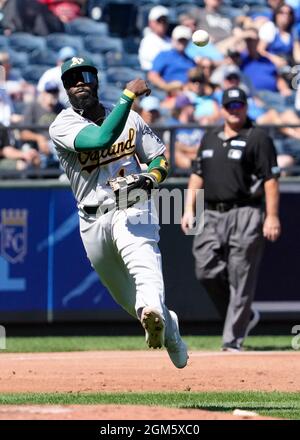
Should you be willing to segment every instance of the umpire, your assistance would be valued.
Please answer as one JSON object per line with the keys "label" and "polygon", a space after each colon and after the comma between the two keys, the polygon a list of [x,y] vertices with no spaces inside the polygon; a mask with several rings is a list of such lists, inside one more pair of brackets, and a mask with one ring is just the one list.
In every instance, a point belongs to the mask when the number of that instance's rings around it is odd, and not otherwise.
{"label": "umpire", "polygon": [[222,102],[222,112],[225,124],[207,132],[202,139],[189,181],[186,205],[181,227],[186,234],[194,221],[197,190],[204,188],[205,212],[204,229],[202,233],[194,237],[193,253],[195,260],[196,277],[203,284],[220,314],[225,321],[223,332],[223,351],[239,351],[250,328],[254,323],[254,314],[251,308],[256,286],[258,271],[263,249],[264,238],[274,241],[280,236],[280,223],[278,215],[279,202],[278,169],[275,150],[272,140],[263,130],[253,126],[247,115],[247,98],[243,90],[238,88],[230,88],[224,92]]}

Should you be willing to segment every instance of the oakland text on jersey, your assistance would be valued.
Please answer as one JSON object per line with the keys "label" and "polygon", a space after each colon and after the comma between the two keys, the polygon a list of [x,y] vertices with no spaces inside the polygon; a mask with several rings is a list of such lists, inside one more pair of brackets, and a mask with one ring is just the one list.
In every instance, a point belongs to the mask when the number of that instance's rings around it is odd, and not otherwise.
{"label": "oakland text on jersey", "polygon": [[78,158],[81,165],[83,165],[82,170],[86,171],[91,172],[100,165],[104,165],[109,163],[120,159],[121,157],[134,154],[136,146],[134,142],[136,130],[131,127],[128,131],[128,139],[114,144],[110,147],[103,150],[84,152],[79,153]]}

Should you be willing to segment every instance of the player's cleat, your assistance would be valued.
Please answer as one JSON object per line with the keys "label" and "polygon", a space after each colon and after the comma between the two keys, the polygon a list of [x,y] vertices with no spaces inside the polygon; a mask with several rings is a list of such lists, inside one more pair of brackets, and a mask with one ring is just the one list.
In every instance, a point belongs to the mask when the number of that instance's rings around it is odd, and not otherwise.
{"label": "player's cleat", "polygon": [[161,348],[164,344],[164,333],[165,327],[163,318],[159,312],[154,309],[150,307],[144,307],[141,317],[141,321],[142,325],[145,330],[146,344],[151,348]]}
{"label": "player's cleat", "polygon": [[243,351],[242,347],[240,346],[229,344],[224,344],[222,347],[222,351],[225,352],[235,352],[237,353]]}
{"label": "player's cleat", "polygon": [[189,358],[186,345],[182,339],[179,332],[179,328],[178,319],[176,313],[170,310],[170,314],[172,319],[172,324],[173,330],[172,335],[166,340],[165,345],[167,349],[169,356],[175,367],[180,368],[184,368],[187,364],[188,358]]}
{"label": "player's cleat", "polygon": [[245,339],[248,335],[258,323],[260,319],[260,315],[259,311],[255,309],[251,309],[251,317],[245,332]]}

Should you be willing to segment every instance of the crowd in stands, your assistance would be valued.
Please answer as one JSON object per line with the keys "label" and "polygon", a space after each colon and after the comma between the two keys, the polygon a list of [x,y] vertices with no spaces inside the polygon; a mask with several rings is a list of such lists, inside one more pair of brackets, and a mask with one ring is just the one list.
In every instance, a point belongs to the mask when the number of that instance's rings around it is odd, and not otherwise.
{"label": "crowd in stands", "polygon": [[[137,76],[147,78],[151,84],[152,95],[135,104],[135,110],[160,134],[174,158],[173,163],[181,170],[189,171],[206,126],[222,124],[222,110],[221,105],[223,90],[236,85],[244,89],[248,97],[249,117],[258,124],[267,126],[277,149],[279,165],[285,174],[295,174],[300,163],[300,87],[298,78],[300,74],[300,0],[249,0],[246,4],[239,0],[160,0],[134,1],[114,0],[0,0],[0,170],[51,169],[60,171],[53,146],[50,141],[47,128],[61,109],[68,106],[68,101],[60,79],[60,66],[66,60],[76,56],[89,56],[99,69],[100,97],[104,103],[115,104],[125,83]],[[190,40],[195,29],[206,29],[210,36],[209,44],[198,48]]]}

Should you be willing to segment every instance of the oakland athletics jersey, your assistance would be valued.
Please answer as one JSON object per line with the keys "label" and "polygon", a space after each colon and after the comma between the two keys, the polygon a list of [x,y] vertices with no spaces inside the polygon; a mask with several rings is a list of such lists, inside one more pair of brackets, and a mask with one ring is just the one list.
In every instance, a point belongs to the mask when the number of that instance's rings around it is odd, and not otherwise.
{"label": "oakland athletics jersey", "polygon": [[[113,195],[107,180],[116,177],[141,172],[140,163],[148,163],[155,157],[164,153],[165,146],[138,114],[131,110],[123,131],[115,143],[108,148],[100,150],[93,150],[82,152],[76,152],[74,145],[76,136],[82,129],[91,124],[97,125],[75,112],[71,107],[60,113],[50,127],[49,132],[55,146],[61,164],[70,182],[73,191],[78,203],[84,205],[93,205],[110,203]],[[107,117],[111,110],[106,106],[105,111]]]}

